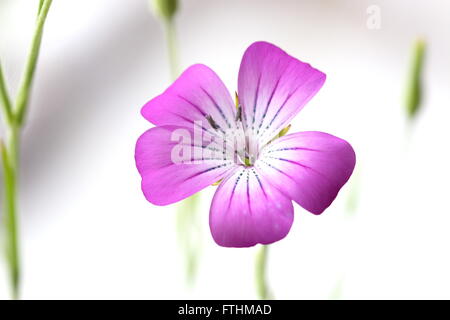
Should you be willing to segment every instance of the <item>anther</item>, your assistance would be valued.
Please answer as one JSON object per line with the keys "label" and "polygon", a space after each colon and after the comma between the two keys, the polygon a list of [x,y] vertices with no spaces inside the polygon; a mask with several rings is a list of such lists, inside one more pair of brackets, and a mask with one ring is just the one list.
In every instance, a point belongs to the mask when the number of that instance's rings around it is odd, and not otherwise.
{"label": "anther", "polygon": [[211,127],[216,130],[220,128],[219,127],[212,117],[210,115],[206,115],[206,118]]}

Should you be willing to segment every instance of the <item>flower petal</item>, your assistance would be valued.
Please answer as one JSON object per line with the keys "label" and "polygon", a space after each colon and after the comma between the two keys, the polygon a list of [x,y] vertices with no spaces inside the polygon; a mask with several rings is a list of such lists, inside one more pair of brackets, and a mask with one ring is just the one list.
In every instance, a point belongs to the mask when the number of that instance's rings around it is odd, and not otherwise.
{"label": "flower petal", "polygon": [[247,168],[241,167],[234,170],[233,174],[224,180],[220,185],[214,196],[210,211],[210,227],[213,237],[217,244],[227,247],[247,247],[259,244],[269,244],[282,239],[287,235],[293,222],[293,208],[292,201],[286,197],[268,183],[266,178],[255,168]]}
{"label": "flower petal", "polygon": [[194,139],[193,132],[186,128],[175,126],[162,126],[153,128],[145,132],[137,141],[135,153],[136,166],[142,178],[142,189],[147,200],[156,205],[167,205],[184,199],[223,178],[224,174],[236,166],[233,162],[222,157],[222,151],[210,152],[205,158],[205,150],[215,150],[215,146],[207,145]]}
{"label": "flower petal", "polygon": [[244,119],[247,129],[260,136],[260,145],[264,145],[289,123],[292,119],[319,90],[325,81],[325,74],[294,58],[274,45],[264,42],[255,42],[247,49],[242,60],[239,73],[238,86],[239,101],[242,106]]}
{"label": "flower petal", "polygon": [[350,144],[344,140],[322,132],[300,132],[285,136],[275,141],[264,148],[255,166],[259,168],[268,178],[271,184],[309,211],[315,214],[320,214],[332,203],[342,186],[347,182],[353,171],[355,164],[355,154]]}
{"label": "flower petal", "polygon": [[211,69],[204,65],[196,64],[185,70],[179,78],[162,94],[151,100],[142,108],[141,112],[144,117],[155,125],[175,125],[187,127],[192,127],[195,121],[202,121],[205,128],[212,128],[206,117],[210,116],[218,126],[222,132],[231,129],[235,129],[235,117],[236,109],[229,93],[222,81]]}

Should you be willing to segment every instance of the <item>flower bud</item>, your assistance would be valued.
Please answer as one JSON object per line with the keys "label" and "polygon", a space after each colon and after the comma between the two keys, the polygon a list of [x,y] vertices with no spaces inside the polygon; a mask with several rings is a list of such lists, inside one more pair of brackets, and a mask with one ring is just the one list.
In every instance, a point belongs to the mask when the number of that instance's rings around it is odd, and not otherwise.
{"label": "flower bud", "polygon": [[167,21],[170,21],[176,13],[178,5],[178,1],[176,0],[151,0],[151,3],[156,15],[162,18]]}

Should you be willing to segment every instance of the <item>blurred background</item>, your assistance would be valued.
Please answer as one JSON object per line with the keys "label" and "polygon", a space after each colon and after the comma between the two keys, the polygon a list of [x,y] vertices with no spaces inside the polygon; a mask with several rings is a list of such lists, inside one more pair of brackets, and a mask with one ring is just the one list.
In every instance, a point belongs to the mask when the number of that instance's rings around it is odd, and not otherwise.
{"label": "blurred background", "polygon": [[[450,241],[449,167],[450,75],[450,3],[446,1],[267,0],[181,0],[176,20],[180,62],[183,69],[194,63],[203,63],[215,70],[232,93],[237,87],[237,73],[243,52],[255,40],[269,41],[326,73],[327,81],[321,91],[295,119],[291,131],[314,130],[329,132],[349,141],[357,151],[357,171],[330,208],[320,216],[314,216],[297,205],[294,224],[288,237],[270,247],[267,278],[275,297],[281,299],[450,298],[450,258],[448,252]],[[217,246],[210,235],[208,223],[209,204],[215,188],[211,187],[202,192],[202,205],[199,213],[202,230],[202,242],[199,273],[193,287],[186,286],[183,258],[176,239],[175,206],[157,207],[147,202],[140,191],[140,177],[135,167],[134,150],[137,137],[152,125],[140,116],[141,106],[171,84],[163,27],[151,12],[147,0],[91,0],[67,1],[55,0],[48,16],[23,142],[19,205],[23,272],[22,297],[26,299],[132,298],[141,299],[256,299],[254,283],[254,260],[256,249],[228,249]],[[0,55],[8,83],[14,93],[22,72],[34,26],[38,0],[0,0]],[[412,44],[419,36],[426,40],[427,48],[423,77],[424,91],[423,104],[414,122],[408,125],[404,99],[409,71]],[[9,298],[6,264],[3,258],[0,262],[0,298]],[[379,9],[379,25],[370,24],[371,5]],[[356,199],[350,211],[348,203],[351,198]]]}

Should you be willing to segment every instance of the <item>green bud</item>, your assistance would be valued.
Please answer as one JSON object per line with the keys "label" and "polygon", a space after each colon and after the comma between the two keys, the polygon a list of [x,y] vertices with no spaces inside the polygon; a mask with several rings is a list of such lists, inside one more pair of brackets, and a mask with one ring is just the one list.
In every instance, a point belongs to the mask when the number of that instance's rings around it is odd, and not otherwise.
{"label": "green bud", "polygon": [[172,19],[175,14],[177,10],[178,5],[178,1],[176,0],[151,0],[151,3],[156,15],[168,21],[172,20]]}
{"label": "green bud", "polygon": [[419,110],[421,106],[422,96],[422,77],[424,61],[425,51],[426,45],[423,39],[417,39],[414,45],[409,77],[408,81],[408,85],[406,93],[406,111],[409,118],[413,119]]}

